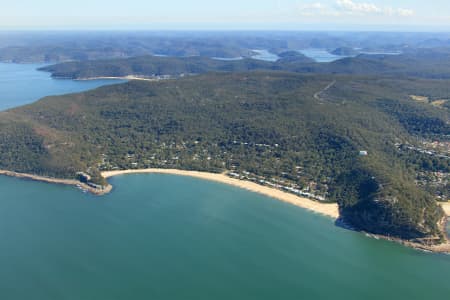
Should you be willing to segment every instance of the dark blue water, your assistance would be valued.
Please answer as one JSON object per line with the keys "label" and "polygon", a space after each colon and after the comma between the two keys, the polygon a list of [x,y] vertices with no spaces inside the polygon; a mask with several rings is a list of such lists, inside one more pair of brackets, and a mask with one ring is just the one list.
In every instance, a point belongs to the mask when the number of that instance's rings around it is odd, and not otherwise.
{"label": "dark blue water", "polygon": [[100,80],[80,81],[56,79],[51,78],[50,73],[35,70],[44,65],[34,64],[18,64],[0,63],[0,111],[10,108],[30,103],[49,95],[56,95],[83,91],[95,88],[104,85],[125,82],[121,80]]}

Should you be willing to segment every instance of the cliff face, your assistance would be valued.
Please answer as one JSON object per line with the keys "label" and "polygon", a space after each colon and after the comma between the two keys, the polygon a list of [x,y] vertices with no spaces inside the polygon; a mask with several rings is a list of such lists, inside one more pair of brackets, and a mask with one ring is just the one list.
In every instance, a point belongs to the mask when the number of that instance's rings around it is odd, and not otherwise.
{"label": "cliff face", "polygon": [[356,229],[376,234],[418,242],[439,242],[443,236],[439,224],[445,215],[442,209],[430,195],[422,191],[412,184],[403,180],[395,170],[392,175],[386,174],[382,177],[378,170],[372,170],[357,168],[348,173],[341,175],[339,179],[339,186],[346,186],[337,196],[340,207],[340,213],[344,221]]}

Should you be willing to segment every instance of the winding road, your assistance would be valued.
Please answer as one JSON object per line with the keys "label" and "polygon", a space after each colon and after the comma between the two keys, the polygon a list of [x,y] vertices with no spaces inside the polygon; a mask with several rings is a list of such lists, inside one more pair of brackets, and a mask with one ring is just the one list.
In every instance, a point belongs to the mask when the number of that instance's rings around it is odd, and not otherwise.
{"label": "winding road", "polygon": [[323,89],[315,93],[313,96],[316,100],[321,101],[325,101],[321,96],[321,94],[325,92],[336,84],[336,80],[334,80]]}

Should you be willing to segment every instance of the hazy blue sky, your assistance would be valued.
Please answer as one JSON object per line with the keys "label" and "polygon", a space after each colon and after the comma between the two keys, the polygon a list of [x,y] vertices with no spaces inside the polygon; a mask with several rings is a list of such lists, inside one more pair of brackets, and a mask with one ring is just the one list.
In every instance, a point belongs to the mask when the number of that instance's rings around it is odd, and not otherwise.
{"label": "hazy blue sky", "polygon": [[326,0],[310,1],[288,0],[230,0],[224,1],[202,0],[162,0],[158,1],[140,0],[78,0],[74,1],[54,0],[16,0],[3,2],[0,9],[0,29],[122,29],[273,29],[287,29],[291,30],[312,29],[402,29],[426,30],[429,28],[445,30],[450,29],[450,0],[411,1],[401,0],[390,1],[382,0]]}

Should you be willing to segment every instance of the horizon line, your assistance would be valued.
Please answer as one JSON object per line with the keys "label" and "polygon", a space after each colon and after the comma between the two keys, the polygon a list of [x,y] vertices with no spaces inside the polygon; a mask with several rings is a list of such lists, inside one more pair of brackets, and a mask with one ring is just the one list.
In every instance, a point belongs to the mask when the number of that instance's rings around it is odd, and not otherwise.
{"label": "horizon line", "polygon": [[444,28],[440,29],[436,28],[425,28],[422,30],[412,29],[408,30],[404,28],[400,29],[371,28],[357,29],[338,29],[340,28],[326,29],[316,28],[292,29],[288,28],[284,29],[276,28],[278,29],[250,28],[217,28],[209,29],[191,28],[193,29],[169,28],[121,28],[0,28],[0,32],[150,32],[186,32],[184,33],[193,32],[270,32],[277,33],[310,32],[320,32],[324,33],[328,32],[343,33],[421,33],[450,33],[450,28]]}

